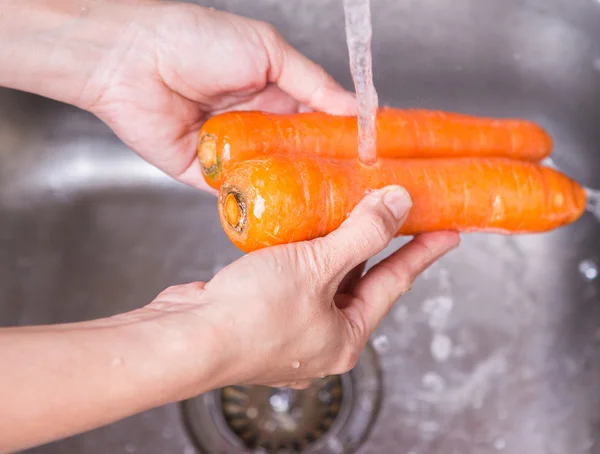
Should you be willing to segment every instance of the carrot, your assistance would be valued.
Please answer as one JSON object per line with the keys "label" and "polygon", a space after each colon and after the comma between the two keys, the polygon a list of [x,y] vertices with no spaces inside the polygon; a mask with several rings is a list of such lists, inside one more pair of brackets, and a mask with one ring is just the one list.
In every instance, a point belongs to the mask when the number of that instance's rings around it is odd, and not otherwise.
{"label": "carrot", "polygon": [[219,210],[222,226],[233,243],[247,253],[267,246],[312,239],[326,235],[340,225],[368,190],[376,189],[392,184],[398,184],[406,188],[413,200],[413,207],[398,235],[411,235],[424,232],[446,230],[508,234],[522,234],[548,231],[576,221],[585,210],[586,194],[581,186],[561,173],[532,162],[502,158],[473,158],[394,160],[379,159],[373,166],[364,166],[356,160],[337,160],[307,156],[271,155],[238,163],[229,172],[219,192]]}
{"label": "carrot", "polygon": [[[536,161],[548,156],[552,150],[552,139],[542,128],[532,122],[520,120],[480,118],[461,114],[433,111],[380,108],[377,121],[377,152],[379,157],[386,158],[482,157],[507,157]],[[223,174],[233,163],[261,155],[275,153],[305,153],[334,158],[356,158],[358,146],[357,139],[357,121],[355,116],[334,116],[321,113],[307,113],[284,115],[255,112],[230,112],[213,117],[206,121],[199,134],[197,151],[206,182],[217,190],[222,182]]]}

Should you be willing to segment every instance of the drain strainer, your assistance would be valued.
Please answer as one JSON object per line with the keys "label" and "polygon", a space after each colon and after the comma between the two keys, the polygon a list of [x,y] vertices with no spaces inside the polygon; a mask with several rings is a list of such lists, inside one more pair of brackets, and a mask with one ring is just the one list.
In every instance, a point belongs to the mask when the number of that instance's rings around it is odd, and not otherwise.
{"label": "drain strainer", "polygon": [[337,376],[319,379],[306,390],[279,389],[257,386],[248,387],[236,386],[224,388],[221,392],[221,402],[223,415],[228,426],[247,448],[254,450],[261,449],[267,452],[300,452],[323,436],[333,425],[340,412],[343,392],[342,379]]}
{"label": "drain strainer", "polygon": [[307,390],[294,390],[286,388],[272,388],[261,386],[229,386],[183,402],[182,407],[186,425],[200,452],[204,454],[281,453],[303,453],[344,454],[354,452],[367,435],[379,409],[381,386],[377,357],[369,346],[361,355],[356,366],[350,373],[339,376],[332,376],[317,380]]}

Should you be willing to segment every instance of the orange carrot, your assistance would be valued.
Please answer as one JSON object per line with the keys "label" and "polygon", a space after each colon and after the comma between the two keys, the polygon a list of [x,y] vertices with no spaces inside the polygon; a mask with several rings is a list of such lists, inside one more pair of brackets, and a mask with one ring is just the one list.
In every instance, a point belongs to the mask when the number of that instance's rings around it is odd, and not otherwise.
{"label": "orange carrot", "polygon": [[364,166],[356,160],[337,160],[307,156],[271,155],[238,163],[228,173],[219,193],[219,209],[221,222],[226,233],[235,245],[247,253],[267,246],[317,238],[325,235],[338,227],[368,190],[395,184],[405,187],[413,199],[413,206],[405,223],[398,233],[406,235],[442,230],[519,234],[548,231],[576,221],[585,210],[586,194],[581,186],[558,171],[531,162],[504,158],[476,158],[391,160],[379,159],[374,166]]}
{"label": "orange carrot", "polygon": [[[388,158],[486,157],[506,157],[538,161],[549,155],[552,150],[552,139],[542,128],[532,122],[520,120],[480,118],[466,115],[433,111],[380,108],[377,120],[377,157]],[[197,152],[207,183],[218,190],[225,171],[236,162],[271,153],[310,154],[334,158],[357,158],[357,121],[355,116],[334,116],[321,113],[307,113],[284,115],[269,114],[260,112],[230,112],[210,118],[203,126],[199,134]]]}

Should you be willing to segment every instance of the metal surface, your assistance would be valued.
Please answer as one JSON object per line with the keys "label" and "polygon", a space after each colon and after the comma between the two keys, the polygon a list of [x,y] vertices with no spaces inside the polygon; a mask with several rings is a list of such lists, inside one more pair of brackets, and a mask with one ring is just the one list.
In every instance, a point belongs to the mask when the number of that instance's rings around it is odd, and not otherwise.
{"label": "metal surface", "polygon": [[[358,451],[363,454],[400,453],[424,454],[511,453],[600,453],[600,286],[594,264],[600,261],[600,225],[589,213],[575,225],[548,234],[514,238],[466,235],[460,248],[426,273],[394,308],[376,333],[384,384],[382,408],[368,440]],[[167,179],[121,145],[100,122],[88,114],[31,96],[2,90],[0,97],[0,319],[2,325],[65,322],[105,316],[143,306],[169,284],[210,278],[213,272],[240,255],[221,232],[214,200]],[[592,0],[373,0],[375,82],[383,104],[445,109],[475,114],[528,117],[549,128],[556,141],[555,163],[588,186],[600,187],[600,3]],[[221,0],[204,3],[272,22],[296,47],[326,67],[344,86],[351,87],[343,29],[343,14],[340,0]],[[169,405],[89,433],[29,451],[36,454],[79,453],[192,453],[194,449],[183,428],[177,406]]]}

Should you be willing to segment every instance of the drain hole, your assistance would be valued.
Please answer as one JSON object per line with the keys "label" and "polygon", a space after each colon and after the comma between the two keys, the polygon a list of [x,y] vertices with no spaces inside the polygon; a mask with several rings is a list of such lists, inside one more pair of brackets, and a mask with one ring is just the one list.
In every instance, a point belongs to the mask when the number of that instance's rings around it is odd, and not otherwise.
{"label": "drain hole", "polygon": [[284,451],[300,453],[310,445],[320,439],[332,426],[340,412],[343,396],[342,380],[338,375],[317,380],[306,390],[296,390],[284,388],[272,388],[261,386],[244,387],[240,386],[225,387],[221,391],[221,405],[223,416],[228,427],[234,435],[240,439],[245,448],[270,453]]}
{"label": "drain hole", "polygon": [[377,358],[372,348],[367,348],[361,355],[356,367],[348,374],[317,379],[309,388],[302,390],[256,386],[229,386],[182,402],[183,418],[189,433],[201,454],[237,454],[252,453],[275,454],[291,453],[348,454],[354,452],[367,436],[378,412],[381,396],[381,382]]}

